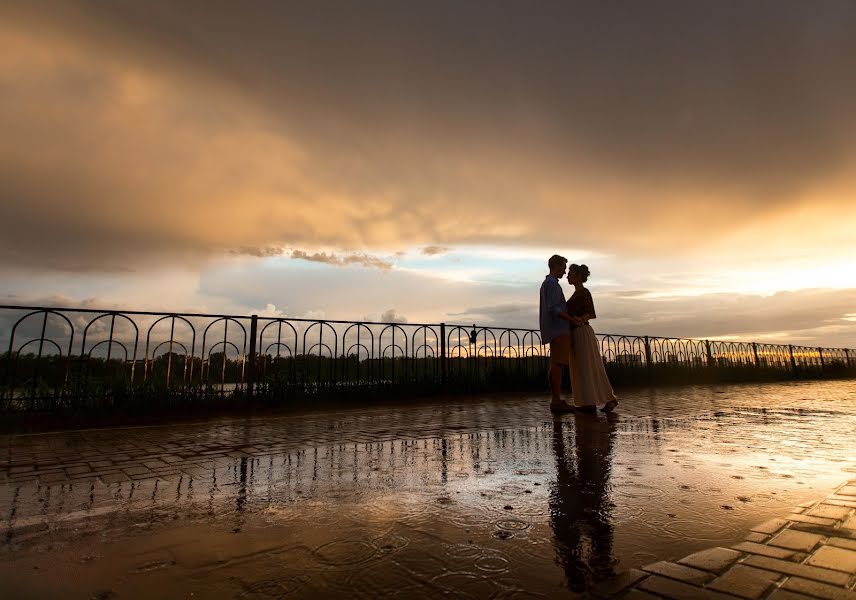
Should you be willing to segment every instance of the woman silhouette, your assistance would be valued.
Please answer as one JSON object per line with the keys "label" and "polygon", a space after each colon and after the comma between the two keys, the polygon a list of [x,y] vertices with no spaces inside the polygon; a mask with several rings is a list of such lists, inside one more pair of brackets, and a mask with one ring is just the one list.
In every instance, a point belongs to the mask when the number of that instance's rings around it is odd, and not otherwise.
{"label": "woman silhouette", "polygon": [[571,264],[568,268],[567,280],[576,290],[567,302],[567,312],[571,319],[571,342],[570,365],[571,383],[575,406],[579,409],[594,411],[599,403],[603,403],[602,411],[607,412],[614,410],[618,403],[606,373],[595,333],[589,323],[596,315],[591,294],[584,284],[591,273],[586,265]]}

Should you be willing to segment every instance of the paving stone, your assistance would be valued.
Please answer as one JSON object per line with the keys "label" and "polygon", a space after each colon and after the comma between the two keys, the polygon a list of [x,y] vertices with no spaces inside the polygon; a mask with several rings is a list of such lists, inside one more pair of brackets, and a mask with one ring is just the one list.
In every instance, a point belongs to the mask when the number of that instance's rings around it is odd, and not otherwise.
{"label": "paving stone", "polygon": [[811,596],[828,600],[856,600],[856,593],[837,587],[796,577],[789,577],[781,587],[784,589],[806,594]]}
{"label": "paving stone", "polygon": [[771,539],[768,545],[776,546],[798,551],[807,552],[811,552],[817,545],[823,541],[823,537],[819,535],[790,529],[786,529]]}
{"label": "paving stone", "polygon": [[150,469],[154,469],[168,466],[168,464],[160,460],[149,460],[141,463],[146,467]]}
{"label": "paving stone", "polygon": [[660,597],[647,593],[637,589],[634,589],[620,597],[624,600],[660,600]]}
{"label": "paving stone", "polygon": [[83,473],[88,473],[92,470],[87,466],[79,466],[77,467],[72,467],[65,470],[68,475],[75,475]]}
{"label": "paving stone", "polygon": [[839,528],[827,526],[823,526],[808,524],[796,523],[790,529],[795,530],[802,531],[828,537],[836,537],[856,540],[856,530],[848,528]]}
{"label": "paving stone", "polygon": [[856,540],[853,540],[835,537],[830,537],[828,541],[828,545],[839,547],[847,549],[856,550]]}
{"label": "paving stone", "polygon": [[764,522],[751,528],[752,531],[767,534],[774,534],[788,524],[788,520],[776,518],[778,519],[772,519]]}
{"label": "paving stone", "polygon": [[63,473],[50,473],[38,476],[41,483],[50,484],[64,482],[68,481],[68,477]]}
{"label": "paving stone", "polygon": [[643,590],[674,600],[720,600],[733,599],[738,597],[729,594],[708,590],[685,583],[655,575],[642,581],[638,587]]}
{"label": "paving stone", "polygon": [[790,514],[785,518],[790,521],[820,525],[831,526],[836,524],[837,520],[835,519],[798,514]]}
{"label": "paving stone", "polygon": [[775,573],[738,564],[733,567],[707,585],[708,588],[728,593],[752,600],[761,598],[767,591],[781,576]]}
{"label": "paving stone", "polygon": [[123,472],[130,476],[132,476],[151,473],[150,469],[146,467],[142,466],[130,466],[132,467],[122,468]]}
{"label": "paving stone", "polygon": [[825,503],[834,505],[839,506],[846,506],[852,508],[856,508],[856,498],[852,497],[840,497],[833,495],[825,500]]}
{"label": "paving stone", "polygon": [[605,598],[611,598],[623,591],[631,587],[649,575],[647,573],[637,569],[630,569],[607,581],[604,581],[595,586],[592,590],[593,595]]}
{"label": "paving stone", "polygon": [[842,527],[846,529],[856,530],[856,515],[855,515],[853,516],[852,516],[842,524]]}
{"label": "paving stone", "polygon": [[643,567],[643,570],[652,573],[666,577],[698,585],[704,584],[714,578],[712,574],[693,568],[666,561],[662,561]]}
{"label": "paving stone", "polygon": [[749,542],[759,543],[766,542],[770,537],[769,535],[756,532],[751,532],[746,535],[744,539]]}
{"label": "paving stone", "polygon": [[829,518],[837,520],[843,519],[850,515],[852,508],[837,506],[823,503],[808,511],[806,514],[813,516]]}
{"label": "paving stone", "polygon": [[678,561],[679,564],[717,573],[721,573],[738,560],[741,556],[740,552],[724,548],[718,547],[692,554]]}
{"label": "paving stone", "polygon": [[33,476],[40,476],[50,474],[60,473],[64,472],[63,466],[55,466],[53,467],[44,469],[40,469],[33,472],[32,473]]}
{"label": "paving stone", "polygon": [[111,473],[100,477],[101,481],[106,484],[110,484],[122,482],[129,481],[129,477],[123,473],[117,472],[119,473]]}
{"label": "paving stone", "polygon": [[61,467],[64,463],[56,458],[49,458],[51,459],[41,460],[35,463],[35,468],[38,470],[46,470],[57,467]]}
{"label": "paving stone", "polygon": [[749,566],[753,566],[783,574],[806,578],[825,583],[842,586],[846,584],[849,578],[847,574],[841,572],[808,565],[794,563],[773,558],[753,555],[747,558],[742,564]]}
{"label": "paving stone", "polygon": [[97,472],[93,472],[89,471],[91,472],[77,474],[68,476],[70,481],[79,484],[85,482],[92,479],[99,479],[105,473]]}
{"label": "paving stone", "polygon": [[769,600],[812,600],[814,599],[810,596],[789,591],[780,589],[776,589],[766,598]]}
{"label": "paving stone", "polygon": [[805,563],[815,566],[842,571],[847,573],[856,574],[856,551],[846,549],[832,546],[825,546],[818,549]]}
{"label": "paving stone", "polygon": [[842,496],[856,496],[856,485],[848,485],[836,490],[835,494]]}
{"label": "paving stone", "polygon": [[108,460],[100,460],[96,461],[90,462],[90,466],[94,469],[100,469],[112,466],[112,461]]}
{"label": "paving stone", "polygon": [[166,480],[174,477],[183,475],[183,472],[179,470],[161,470],[151,474],[154,476],[160,477]]}
{"label": "paving stone", "polygon": [[776,547],[764,544],[749,542],[742,542],[732,547],[742,552],[761,555],[786,560],[791,559],[795,556],[795,551],[783,548]]}

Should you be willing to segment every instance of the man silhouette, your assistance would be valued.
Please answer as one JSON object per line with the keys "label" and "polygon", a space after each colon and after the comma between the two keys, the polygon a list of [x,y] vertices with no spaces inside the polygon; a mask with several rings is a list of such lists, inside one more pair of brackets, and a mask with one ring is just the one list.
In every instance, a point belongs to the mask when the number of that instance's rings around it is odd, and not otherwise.
{"label": "man silhouette", "polygon": [[553,255],[548,261],[549,273],[540,287],[540,298],[539,317],[542,342],[550,344],[550,359],[549,378],[552,396],[550,408],[552,412],[572,412],[574,408],[561,399],[561,392],[563,369],[570,364],[570,323],[572,319],[566,311],[566,303],[559,281],[566,271],[567,259],[558,255]]}

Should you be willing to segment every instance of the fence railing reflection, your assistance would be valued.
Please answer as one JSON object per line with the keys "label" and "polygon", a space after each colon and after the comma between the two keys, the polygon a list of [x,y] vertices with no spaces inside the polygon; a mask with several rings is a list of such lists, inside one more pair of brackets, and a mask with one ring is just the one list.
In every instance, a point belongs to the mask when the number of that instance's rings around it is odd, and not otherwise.
{"label": "fence railing reflection", "polygon": [[[0,344],[6,349],[0,360],[0,405],[6,410],[43,410],[129,403],[192,403],[214,398],[266,398],[400,388],[424,390],[455,389],[475,390],[543,388],[549,351],[535,329],[451,325],[294,319],[278,317],[73,309],[46,307],[0,306]],[[608,370],[616,382],[800,377],[856,375],[856,350],[644,336],[599,334],[601,353]]]}

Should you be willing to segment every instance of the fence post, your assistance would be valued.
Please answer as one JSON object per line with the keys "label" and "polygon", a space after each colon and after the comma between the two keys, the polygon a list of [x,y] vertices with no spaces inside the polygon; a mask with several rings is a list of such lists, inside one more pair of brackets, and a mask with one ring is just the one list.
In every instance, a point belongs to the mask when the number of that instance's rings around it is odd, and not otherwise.
{"label": "fence post", "polygon": [[254,396],[255,373],[256,367],[256,345],[258,321],[258,315],[251,315],[250,333],[249,354],[249,363],[247,373],[247,398],[249,402],[253,402]]}
{"label": "fence post", "polygon": [[755,365],[756,367],[760,367],[757,348],[757,343],[753,342],[752,345],[754,357]]}
{"label": "fence post", "polygon": [[10,389],[12,384],[11,377],[11,360],[12,354],[11,350],[4,355],[0,355],[0,361],[2,361],[2,370],[0,370],[0,410],[10,410],[12,407],[12,397],[10,392],[9,400],[7,404],[6,399],[6,390]]}
{"label": "fence post", "polygon": [[788,346],[789,350],[790,360],[793,373],[796,375],[797,371],[797,367],[793,352],[793,345]]}
{"label": "fence post", "polygon": [[818,350],[820,362],[821,370],[822,372],[825,368],[825,365],[823,356],[822,347],[818,347],[817,350]]}
{"label": "fence post", "polygon": [[644,339],[645,354],[646,360],[646,367],[649,380],[651,379],[653,366],[652,365],[652,355],[651,353],[649,336],[645,336]]}
{"label": "fence post", "polygon": [[440,323],[440,373],[441,383],[445,386],[447,379],[446,347],[446,327],[445,323]]}
{"label": "fence post", "polygon": [[714,366],[714,362],[712,354],[710,342],[709,340],[705,340],[706,351],[708,364],[708,367],[712,367]]}
{"label": "fence post", "polygon": [[850,351],[849,349],[845,349],[845,355],[848,368],[852,368],[850,355]]}

